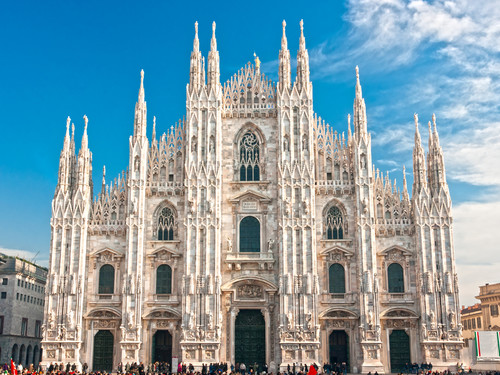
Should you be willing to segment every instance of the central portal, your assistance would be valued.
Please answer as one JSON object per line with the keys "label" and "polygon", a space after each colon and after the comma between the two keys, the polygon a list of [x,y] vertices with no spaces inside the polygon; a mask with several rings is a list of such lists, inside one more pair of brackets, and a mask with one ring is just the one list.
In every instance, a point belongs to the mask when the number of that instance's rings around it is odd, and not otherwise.
{"label": "central portal", "polygon": [[260,310],[250,309],[243,309],[240,310],[235,323],[235,362],[240,364],[244,363],[247,369],[255,364],[259,364],[259,369],[262,369],[266,361],[265,328],[265,320]]}
{"label": "central portal", "polygon": [[172,356],[172,337],[168,330],[159,330],[153,335],[152,361],[153,363],[158,362],[163,362],[171,364]]}
{"label": "central portal", "polygon": [[345,363],[346,371],[349,372],[349,352],[348,348],[349,344],[349,337],[344,330],[341,331],[335,330],[330,334],[329,338],[330,360],[330,364],[335,365],[343,366]]}

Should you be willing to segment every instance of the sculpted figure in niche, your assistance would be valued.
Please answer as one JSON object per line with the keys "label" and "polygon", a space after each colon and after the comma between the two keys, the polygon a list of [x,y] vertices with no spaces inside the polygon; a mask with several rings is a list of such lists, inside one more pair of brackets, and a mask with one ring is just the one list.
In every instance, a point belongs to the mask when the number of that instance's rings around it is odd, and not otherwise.
{"label": "sculpted figure in niche", "polygon": [[435,329],[435,316],[434,311],[431,310],[429,314],[430,325],[431,329]]}
{"label": "sculpted figure in niche", "polygon": [[287,324],[287,328],[288,330],[292,330],[293,328],[293,324],[292,317],[291,313],[288,313],[286,316]]}
{"label": "sculpted figure in niche", "polygon": [[136,157],[134,163],[134,170],[137,171],[139,170],[140,166],[140,161],[139,157]]}
{"label": "sculpted figure in niche", "polygon": [[67,320],[68,328],[70,329],[74,329],[75,325],[74,316],[74,312],[75,311],[71,310],[67,313]]}
{"label": "sculpted figure in niche", "polygon": [[456,316],[454,312],[451,312],[449,315],[450,328],[453,329],[457,328],[456,327]]}
{"label": "sculpted figure in niche", "polygon": [[272,252],[273,244],[274,244],[274,240],[272,239],[271,238],[268,242],[268,252]]}
{"label": "sculpted figure in niche", "polygon": [[368,312],[368,326],[371,331],[373,328],[373,319],[374,319],[373,315],[373,311],[370,309]]}
{"label": "sculpted figure in niche", "polygon": [[134,314],[132,311],[128,313],[128,319],[127,324],[129,329],[132,329],[134,326]]}
{"label": "sculpted figure in niche", "polygon": [[197,145],[196,140],[196,139],[194,136],[192,139],[191,148],[191,152],[195,152],[196,150]]}
{"label": "sculpted figure in niche", "polygon": [[54,274],[52,280],[52,294],[56,294],[57,293],[58,283],[58,279],[57,274]]}
{"label": "sculpted figure in niche", "polygon": [[55,327],[55,314],[53,310],[52,309],[49,313],[48,321],[49,329],[54,329]]}
{"label": "sculpted figure in niche", "polygon": [[308,150],[308,140],[307,136],[304,136],[302,142],[302,149],[304,150]]}
{"label": "sculpted figure in niche", "polygon": [[226,238],[227,244],[228,252],[232,252],[232,240],[229,236]]}

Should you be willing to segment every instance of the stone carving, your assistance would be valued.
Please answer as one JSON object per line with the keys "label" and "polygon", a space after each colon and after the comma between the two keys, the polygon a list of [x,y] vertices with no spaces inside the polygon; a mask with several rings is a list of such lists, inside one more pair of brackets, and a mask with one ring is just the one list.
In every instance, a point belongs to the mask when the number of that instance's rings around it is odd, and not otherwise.
{"label": "stone carving", "polygon": [[229,236],[226,238],[227,244],[228,252],[232,252],[233,250],[232,244],[232,240]]}
{"label": "stone carving", "polygon": [[50,310],[48,314],[48,326],[51,330],[55,329],[55,314],[53,310]]}
{"label": "stone carving", "polygon": [[238,297],[247,299],[250,298],[262,298],[263,296],[263,291],[261,286],[249,284],[245,284],[243,285],[238,286],[237,293],[238,291]]}
{"label": "stone carving", "polygon": [[74,329],[75,326],[74,315],[75,314],[73,310],[69,310],[67,314],[67,324],[69,329]]}
{"label": "stone carving", "polygon": [[134,317],[134,313],[135,312],[131,311],[127,313],[127,325],[128,329],[132,329],[135,325]]}
{"label": "stone carving", "polygon": [[268,252],[272,252],[273,247],[274,243],[274,240],[272,239],[271,238],[268,242]]}
{"label": "stone carving", "polygon": [[448,317],[449,319],[450,328],[453,329],[457,328],[456,327],[456,316],[454,312],[450,312]]}

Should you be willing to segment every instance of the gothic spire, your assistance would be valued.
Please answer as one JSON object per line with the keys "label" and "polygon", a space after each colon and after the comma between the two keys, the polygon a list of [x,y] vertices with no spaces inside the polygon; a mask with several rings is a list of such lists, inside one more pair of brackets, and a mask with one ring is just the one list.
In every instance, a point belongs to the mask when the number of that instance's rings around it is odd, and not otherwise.
{"label": "gothic spire", "polygon": [[407,185],[406,172],[405,166],[403,166],[403,199],[408,201],[409,199],[409,194],[407,189]]}
{"label": "gothic spire", "polygon": [[347,118],[348,120],[348,143],[350,143],[352,138],[351,123],[351,116],[349,113]]}
{"label": "gothic spire", "polygon": [[210,51],[208,55],[208,83],[207,81],[209,87],[217,87],[220,81],[220,72],[219,53],[217,49],[217,45],[215,33],[216,28],[216,24],[217,23],[213,22],[212,27],[212,32],[211,47]]}
{"label": "gothic spire", "polygon": [[106,169],[104,164],[102,174],[102,178],[101,195],[102,199],[104,199],[105,191],[106,181],[105,183]]}
{"label": "gothic spire", "polygon": [[63,187],[63,190],[66,191],[67,187],[71,184],[72,172],[74,153],[71,148],[71,141],[69,133],[69,128],[71,120],[69,116],[68,116],[66,124],[66,131],[64,139],[64,143],[63,148],[60,155],[59,167],[58,180],[58,187]]}
{"label": "gothic spire", "polygon": [[413,169],[414,179],[412,196],[416,196],[421,190],[427,186],[426,172],[425,161],[425,156],[421,141],[418,125],[418,114],[414,113],[415,129],[415,142],[413,152]]}
{"label": "gothic spire", "polygon": [[147,107],[145,99],[144,80],[144,70],[141,70],[141,78],[139,92],[138,96],[138,100],[135,107],[134,135],[134,139],[140,137],[146,137],[146,125]]}
{"label": "gothic spire", "polygon": [[364,99],[362,96],[362,91],[359,76],[359,69],[356,65],[356,77],[355,98],[353,106],[353,114],[354,130],[356,134],[357,139],[360,139],[360,137],[367,134],[367,127],[366,108]]}
{"label": "gothic spire", "polygon": [[297,54],[297,76],[296,81],[300,90],[303,86],[304,87],[308,88],[310,83],[309,80],[310,73],[309,70],[309,58],[307,50],[305,44],[305,39],[303,31],[303,20],[301,20],[300,23],[301,32],[299,44],[299,50]]}
{"label": "gothic spire", "polygon": [[193,44],[193,50],[191,54],[190,67],[190,73],[189,92],[193,93],[193,90],[198,90],[202,84],[202,67],[202,58],[201,53],[199,49],[198,28],[198,23],[196,20],[195,25],[195,36]]}
{"label": "gothic spire", "polygon": [[153,124],[152,135],[152,139],[153,141],[156,140],[156,116],[154,116],[153,119]]}
{"label": "gothic spire", "polygon": [[199,45],[198,28],[198,23],[196,20],[195,25],[195,35],[193,45],[193,52],[199,52]]}
{"label": "gothic spire", "polygon": [[88,117],[85,115],[83,116],[85,124],[84,127],[84,132],[82,138],[81,147],[80,152],[86,152],[88,149],[88,137],[87,133],[88,121]]}
{"label": "gothic spire", "polygon": [[83,136],[82,135],[81,147],[78,156],[78,161],[77,165],[78,171],[77,181],[79,186],[85,186],[89,187],[92,183],[91,171],[92,169],[91,165],[92,161],[92,157],[90,151],[88,147],[88,137],[87,132],[88,122],[88,118],[85,114],[83,117],[85,122]]}
{"label": "gothic spire", "polygon": [[63,152],[69,152],[70,148],[70,139],[69,130],[71,119],[69,115],[67,118],[66,127],[66,131],[64,141]]}
{"label": "gothic spire", "polygon": [[138,97],[138,102],[140,103],[144,103],[145,99],[144,82],[144,71],[145,70],[141,69],[141,79],[139,92]]}
{"label": "gothic spire", "polygon": [[431,124],[429,121],[429,139],[428,166],[428,171],[429,185],[432,189],[433,194],[437,195],[441,188],[447,188],[446,176],[445,171],[443,152],[441,147],[439,143],[439,138],[437,130],[436,119],[435,115],[433,113],[432,119],[433,125],[433,129],[431,129]]}
{"label": "gothic spire", "polygon": [[283,29],[283,33],[281,41],[281,47],[279,55],[279,88],[281,92],[284,89],[290,89],[291,80],[290,57],[290,53],[288,49],[288,46],[286,34],[286,22],[287,21],[283,20],[282,25]]}

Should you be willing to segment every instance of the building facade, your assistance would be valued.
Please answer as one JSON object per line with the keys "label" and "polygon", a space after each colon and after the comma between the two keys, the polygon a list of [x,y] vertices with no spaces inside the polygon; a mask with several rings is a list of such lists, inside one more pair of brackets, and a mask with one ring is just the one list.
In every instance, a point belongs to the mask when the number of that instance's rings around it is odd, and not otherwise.
{"label": "building facade", "polygon": [[463,329],[463,336],[464,340],[474,339],[474,332],[484,330],[482,324],[484,320],[483,319],[481,306],[479,303],[472,306],[466,308],[462,306],[461,315],[461,321]]}
{"label": "building facade", "polygon": [[169,360],[173,357],[196,366],[212,362],[281,365],[346,362],[351,371],[394,372],[408,362],[432,362],[436,368],[456,365],[462,344],[453,242],[451,204],[434,116],[432,129],[429,122],[429,151],[425,156],[415,115],[414,181],[411,199],[405,181],[402,193],[372,165],[371,137],[357,68],[352,123],[349,116],[347,135],[337,132],[314,112],[307,50],[301,22],[296,78],[293,82],[284,22],[277,84],[260,73],[260,62],[250,63],[222,84],[214,23],[207,65],[200,52],[197,26],[191,55],[185,119],[157,138],[154,118],[150,140],[147,135],[147,112],[142,71],[127,171],[107,186],[103,172],[101,192],[93,199],[92,156],[88,146],[87,117],[81,147],[77,156],[69,117],[59,168],[59,179],[53,202],[51,254],[43,346],[45,363],[56,361],[87,363],[91,369],[112,369],[120,362]]}
{"label": "building facade", "polygon": [[466,308],[462,306],[461,319],[463,330],[463,339],[474,339],[474,331],[500,331],[500,316],[499,312],[500,298],[500,283],[494,284],[486,284],[479,287],[480,291],[478,296],[475,297],[481,302]]}
{"label": "building facade", "polygon": [[9,363],[11,358],[17,363],[21,363],[25,367],[32,365],[37,366],[41,359],[42,351],[41,352],[42,329],[45,299],[45,287],[47,275],[47,269],[19,258],[1,255],[0,270],[0,363]]}

